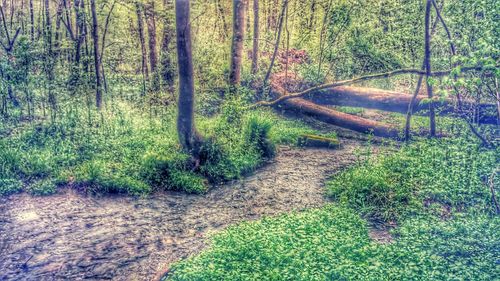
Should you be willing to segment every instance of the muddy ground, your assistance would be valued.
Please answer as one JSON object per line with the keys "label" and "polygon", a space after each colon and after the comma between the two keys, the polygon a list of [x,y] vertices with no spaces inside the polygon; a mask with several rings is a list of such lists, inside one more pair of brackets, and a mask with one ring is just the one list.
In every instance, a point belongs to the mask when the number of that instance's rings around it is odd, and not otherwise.
{"label": "muddy ground", "polygon": [[342,148],[337,150],[319,149],[304,149],[281,147],[276,159],[244,179],[217,187],[204,195],[188,195],[170,192],[154,194],[145,198],[135,198],[127,196],[110,195],[98,197],[85,195],[71,189],[63,189],[56,195],[45,197],[34,197],[27,194],[19,194],[0,199],[0,280],[106,280],[150,280],[166,269],[170,263],[197,252],[205,246],[207,234],[238,222],[323,205],[326,201],[322,186],[328,176],[354,163],[358,158],[356,151],[367,146],[364,142],[344,139]]}

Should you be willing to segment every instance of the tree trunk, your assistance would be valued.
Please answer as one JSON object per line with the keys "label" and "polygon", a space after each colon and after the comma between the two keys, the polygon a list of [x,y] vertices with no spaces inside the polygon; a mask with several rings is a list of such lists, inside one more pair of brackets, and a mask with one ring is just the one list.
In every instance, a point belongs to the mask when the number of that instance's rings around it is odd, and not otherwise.
{"label": "tree trunk", "polygon": [[143,10],[142,4],[138,1],[135,2],[136,6],[137,19],[138,29],[138,34],[141,47],[141,55],[142,53],[141,62],[141,70],[144,80],[148,80],[149,79],[149,75],[147,59],[147,54],[145,41],[144,32]]}
{"label": "tree trunk", "polygon": [[201,144],[201,138],[195,129],[194,116],[194,83],[192,58],[191,37],[190,12],[190,0],[176,0],[176,4],[175,8],[176,14],[177,57],[178,59],[179,85],[178,111],[177,122],[177,130],[180,143],[184,150],[190,153],[193,157],[197,158],[199,153],[199,148]]}
{"label": "tree trunk", "polygon": [[56,53],[59,53],[60,44],[61,36],[61,24],[63,8],[63,1],[62,1],[58,3],[58,4],[56,12],[56,26],[54,47]]}
{"label": "tree trunk", "polygon": [[[425,51],[426,77],[426,81],[428,96],[431,100],[433,96],[433,88],[430,82],[431,68],[431,64],[430,60],[431,56],[430,41],[431,35],[430,22],[431,14],[432,0],[427,0],[426,6],[425,19]],[[430,134],[433,138],[436,133],[435,113],[434,104],[430,102],[429,107],[430,129]]]}
{"label": "tree trunk", "polygon": [[161,74],[163,82],[170,90],[174,86],[175,70],[175,66],[172,60],[172,44],[174,40],[174,33],[175,28],[171,19],[172,19],[174,7],[172,0],[163,0],[165,15],[163,19],[163,34],[161,50]]}
{"label": "tree trunk", "polygon": [[228,36],[228,26],[225,15],[225,11],[224,8],[220,2],[220,0],[214,0],[216,1],[216,5],[218,9],[219,15],[217,15],[221,18],[222,22],[222,29],[223,29],[221,33],[223,37],[224,41]]}
{"label": "tree trunk", "polygon": [[288,3],[288,0],[284,0],[281,13],[280,15],[278,27],[277,29],[276,42],[274,46],[274,49],[270,64],[270,65],[267,72],[263,82],[263,86],[265,87],[269,79],[272,72],[275,61],[278,51],[281,38],[282,29],[284,18]]}
{"label": "tree trunk", "polygon": [[157,68],[158,57],[157,52],[156,26],[155,14],[154,1],[149,0],[145,7],[145,14],[146,18],[148,35],[149,55],[151,73],[155,72]]}
{"label": "tree trunk", "polygon": [[252,74],[254,74],[255,75],[258,71],[259,48],[259,0],[253,0],[254,23],[253,28],[253,41],[252,62]]}
{"label": "tree trunk", "polygon": [[35,29],[34,24],[35,26],[34,19],[34,13],[33,0],[29,0],[30,19],[30,38],[32,42],[34,41],[34,37]]}
{"label": "tree trunk", "polygon": [[101,71],[100,61],[99,48],[98,23],[96,9],[95,0],[90,0],[91,11],[92,17],[92,36],[93,40],[94,60],[94,65],[96,81],[96,107],[100,110],[102,109],[102,105],[103,101],[102,102]]}
{"label": "tree trunk", "polygon": [[48,93],[48,101],[51,107],[51,116],[53,119],[55,118],[57,103],[55,95],[53,89],[53,81],[55,80],[54,65],[55,64],[52,43],[52,26],[50,12],[50,0],[45,0],[44,7],[45,5],[45,22],[44,37],[45,41],[46,55],[44,62],[44,66],[47,77],[48,83],[47,87]]}
{"label": "tree trunk", "polygon": [[242,53],[244,36],[245,14],[245,0],[233,0],[233,34],[231,52],[231,59],[230,74],[229,78],[231,86],[238,86],[241,81],[241,75]]}

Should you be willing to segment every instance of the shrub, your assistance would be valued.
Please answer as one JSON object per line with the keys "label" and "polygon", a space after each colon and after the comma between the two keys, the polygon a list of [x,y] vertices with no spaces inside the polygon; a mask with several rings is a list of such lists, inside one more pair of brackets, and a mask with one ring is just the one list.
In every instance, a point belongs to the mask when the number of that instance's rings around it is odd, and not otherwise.
{"label": "shrub", "polygon": [[47,179],[43,179],[36,182],[29,186],[28,185],[27,191],[33,195],[42,196],[50,195],[56,192],[56,184],[54,180],[49,178]]}
{"label": "shrub", "polygon": [[8,195],[19,192],[21,191],[23,187],[23,183],[21,181],[14,179],[0,179],[0,196],[3,195]]}
{"label": "shrub", "polygon": [[151,191],[151,188],[145,183],[129,175],[123,174],[120,165],[109,162],[95,160],[87,162],[76,168],[74,175],[75,184],[85,187],[87,191],[94,192],[117,193],[126,193],[134,195],[139,195],[147,193]]}
{"label": "shrub", "polygon": [[185,191],[189,193],[203,193],[207,191],[207,183],[205,178],[193,172],[187,171],[174,171],[171,175],[169,183],[172,190],[181,190]]}
{"label": "shrub", "polygon": [[482,179],[488,177],[498,162],[499,155],[498,151],[482,149],[479,145],[461,139],[444,141],[436,140],[423,141],[403,147],[399,152],[386,156],[381,156],[375,161],[359,165],[333,178],[328,184],[328,192],[330,196],[339,202],[344,203],[370,217],[387,221],[400,219],[412,213],[420,213],[425,203],[436,203],[461,210],[465,208],[491,209],[490,194]]}
{"label": "shrub", "polygon": [[251,115],[247,122],[245,134],[246,139],[247,143],[255,148],[261,156],[266,158],[270,158],[274,157],[275,153],[275,145],[270,141],[269,137],[269,133],[272,127],[272,121],[265,118],[260,117],[255,114]]}

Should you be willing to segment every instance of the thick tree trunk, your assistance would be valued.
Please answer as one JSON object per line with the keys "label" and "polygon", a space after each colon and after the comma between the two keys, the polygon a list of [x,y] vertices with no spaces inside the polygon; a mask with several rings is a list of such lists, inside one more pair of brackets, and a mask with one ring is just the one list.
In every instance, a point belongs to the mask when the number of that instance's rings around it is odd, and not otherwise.
{"label": "thick tree trunk", "polygon": [[245,14],[245,0],[233,0],[233,34],[231,52],[231,56],[230,75],[229,77],[231,86],[238,86],[241,81],[241,75],[242,53],[244,36]]}
{"label": "thick tree trunk", "polygon": [[90,0],[91,11],[92,17],[92,36],[93,40],[94,60],[94,65],[96,81],[96,106],[99,110],[102,109],[102,105],[103,101],[102,102],[101,71],[100,61],[99,48],[98,23],[96,9],[95,0]]}
{"label": "thick tree trunk", "polygon": [[[409,104],[412,100],[412,95],[390,91],[371,88],[366,88],[346,86],[325,89],[306,96],[306,98],[317,104],[324,105],[332,105],[358,107],[401,113],[407,113]],[[495,104],[476,104],[471,101],[461,101],[464,108],[477,108],[479,112],[479,123],[488,124],[497,124],[498,118],[495,114]],[[459,114],[453,99],[447,98],[447,99],[436,101],[433,103],[439,110],[439,115]],[[422,95],[417,95],[412,108],[412,114],[421,111],[425,111],[429,109],[429,104],[424,102],[429,97]]]}
{"label": "thick tree trunk", "polygon": [[196,158],[198,157],[199,149],[201,142],[201,138],[195,129],[194,116],[194,84],[191,41],[190,8],[190,0],[176,0],[176,4],[175,8],[176,14],[177,55],[178,59],[179,85],[178,111],[177,122],[177,130],[180,143],[183,148]]}
{"label": "thick tree trunk", "polygon": [[253,41],[252,62],[252,74],[256,74],[258,71],[259,49],[259,0],[253,0],[254,23],[253,28]]}

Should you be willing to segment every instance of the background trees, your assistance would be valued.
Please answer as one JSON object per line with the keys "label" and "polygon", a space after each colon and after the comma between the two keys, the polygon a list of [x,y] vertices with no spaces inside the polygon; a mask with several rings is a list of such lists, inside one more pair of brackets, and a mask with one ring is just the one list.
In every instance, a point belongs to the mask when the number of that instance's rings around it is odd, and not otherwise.
{"label": "background trees", "polygon": [[[458,73],[460,65],[486,65],[495,66],[498,62],[498,39],[494,0],[482,1],[434,1],[448,27],[448,33],[438,24],[429,44],[424,39],[425,26],[436,26],[438,19],[435,9],[427,9],[428,4],[421,1],[380,0],[304,1],[292,0],[212,1],[192,1],[193,73],[199,100],[198,112],[216,112],[228,83],[244,89],[249,85],[258,86],[248,90],[262,89],[262,81],[279,71],[296,74],[307,84],[316,84],[402,68],[419,68],[427,51],[431,55],[428,61],[434,71],[455,68]],[[54,118],[68,108],[92,111],[101,104],[122,100],[133,101],[140,107],[146,104],[152,114],[161,106],[175,102],[176,74],[174,26],[174,4],[172,0],[61,0],[27,1],[2,1],[0,20],[0,95],[2,116],[19,120],[50,116]],[[467,74],[457,73],[457,79],[430,79],[422,91],[431,90],[435,99],[459,96],[463,99],[474,99],[477,103],[496,101],[497,84],[494,77],[482,71]],[[400,77],[366,83],[362,85],[413,93],[417,80],[411,74]],[[294,65],[286,55],[300,49],[307,56],[307,62]],[[477,120],[475,107],[464,107],[463,111],[473,125]],[[455,44],[455,53],[449,53],[449,41]],[[253,27],[243,31],[253,21]]]}

